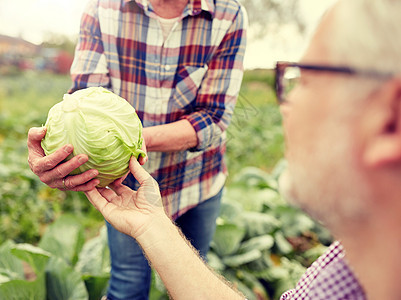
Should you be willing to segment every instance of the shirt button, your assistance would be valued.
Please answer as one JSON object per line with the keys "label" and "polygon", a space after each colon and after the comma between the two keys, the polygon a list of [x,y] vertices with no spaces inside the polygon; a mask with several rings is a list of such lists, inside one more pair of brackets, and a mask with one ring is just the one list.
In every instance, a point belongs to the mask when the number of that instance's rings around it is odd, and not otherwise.
{"label": "shirt button", "polygon": [[166,65],[165,68],[166,71],[168,71],[172,68],[168,65]]}

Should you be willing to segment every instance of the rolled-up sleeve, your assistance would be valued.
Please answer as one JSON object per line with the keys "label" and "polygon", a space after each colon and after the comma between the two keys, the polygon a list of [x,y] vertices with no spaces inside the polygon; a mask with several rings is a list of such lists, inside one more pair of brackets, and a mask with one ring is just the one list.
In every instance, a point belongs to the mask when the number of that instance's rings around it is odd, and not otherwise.
{"label": "rolled-up sleeve", "polygon": [[238,10],[229,28],[210,61],[197,95],[194,111],[189,114],[181,117],[190,122],[196,132],[198,140],[198,145],[190,151],[202,151],[221,139],[222,134],[226,130],[230,123],[240,89],[243,75],[243,63],[246,45],[246,31],[248,23],[247,15],[245,10],[242,6],[238,6]]}
{"label": "rolled-up sleeve", "polygon": [[102,35],[100,28],[97,1],[93,0],[87,3],[87,5],[81,19],[80,31],[78,43],[76,47],[74,59],[71,69],[71,76],[73,84],[69,92],[71,93],[80,89],[92,86],[101,86],[106,88],[110,88],[110,78],[103,46]]}

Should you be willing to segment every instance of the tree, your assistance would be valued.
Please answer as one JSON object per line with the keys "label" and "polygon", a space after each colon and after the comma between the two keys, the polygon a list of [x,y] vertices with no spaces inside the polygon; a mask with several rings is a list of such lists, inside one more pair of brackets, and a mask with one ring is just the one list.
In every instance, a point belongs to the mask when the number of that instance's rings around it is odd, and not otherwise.
{"label": "tree", "polygon": [[53,48],[62,50],[67,52],[73,55],[74,53],[76,42],[76,38],[71,37],[61,34],[51,32],[47,32],[44,37],[43,40],[42,46],[46,48]]}
{"label": "tree", "polygon": [[281,26],[290,24],[296,26],[300,34],[304,33],[306,27],[305,22],[300,14],[299,4],[300,0],[240,0],[246,9],[248,14],[250,27],[255,31],[257,37],[264,36],[267,32],[278,31]]}

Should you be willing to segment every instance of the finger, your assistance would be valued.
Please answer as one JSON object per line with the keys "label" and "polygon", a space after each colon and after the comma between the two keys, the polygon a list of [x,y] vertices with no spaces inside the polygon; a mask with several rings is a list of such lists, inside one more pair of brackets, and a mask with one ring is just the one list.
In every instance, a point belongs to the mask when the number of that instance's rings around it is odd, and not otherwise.
{"label": "finger", "polygon": [[[31,151],[28,161],[30,161],[30,165],[33,172],[38,175],[42,173],[53,169],[59,164],[67,158],[73,151],[73,146],[68,144],[60,148],[53,153],[47,156],[42,155],[38,152]],[[75,166],[70,172],[76,168]]]}
{"label": "finger", "polygon": [[123,182],[126,178],[130,172],[127,172],[125,175],[120,178],[115,180],[114,182],[118,185],[122,184]]}
{"label": "finger", "polygon": [[147,156],[140,155],[138,159],[138,161],[140,165],[144,165],[148,160],[148,156],[146,155]]}
{"label": "finger", "polygon": [[140,165],[144,165],[148,160],[147,149],[145,141],[145,138],[143,138],[142,146],[141,149],[144,153],[143,155],[141,154],[139,155],[138,160],[140,164]]}
{"label": "finger", "polygon": [[46,131],[46,128],[32,127],[28,132],[27,147],[28,145],[28,162],[31,169],[36,174],[34,170],[35,165],[35,161],[45,156],[44,150],[42,149],[41,145],[41,141],[45,135]]}
{"label": "finger", "polygon": [[[61,157],[63,157],[61,148],[54,153],[50,155],[43,158],[41,165],[41,172],[39,172],[41,181],[48,184],[54,181],[65,177],[83,164],[88,161],[88,156],[84,154],[78,155],[63,163],[60,163],[64,160],[59,161]],[[87,173],[82,180],[75,180],[77,181],[75,185],[82,184],[94,177],[98,174],[90,173],[92,174]],[[57,151],[61,152],[56,155],[56,154]],[[96,170],[89,170],[93,172]]]}
{"label": "finger", "polygon": [[79,185],[69,188],[66,183],[65,185],[67,190],[76,191],[84,192],[87,191],[94,189],[100,182],[98,179],[93,179],[83,184]]}
{"label": "finger", "polygon": [[113,202],[117,199],[118,195],[111,189],[107,188],[101,188],[97,190],[99,191],[99,193],[109,202]]}
{"label": "finger", "polygon": [[135,158],[136,157],[131,157],[130,163],[129,167],[131,172],[139,183],[141,186],[147,179],[151,178],[151,175],[147,172],[146,171]]}
{"label": "finger", "polygon": [[132,189],[125,185],[119,184],[115,182],[114,182],[109,185],[109,186],[117,195],[122,196],[124,194],[132,194],[134,191]]}
{"label": "finger", "polygon": [[[93,179],[97,176],[99,172],[94,169],[92,169],[77,175],[71,175],[64,178],[65,179],[64,184],[66,188],[71,189],[77,186],[83,185]],[[98,178],[97,181],[99,181]]]}
{"label": "finger", "polygon": [[38,147],[38,145],[41,149],[40,143],[41,145],[41,141],[44,137],[47,129],[44,127],[33,127],[29,129],[28,133],[28,137],[27,142],[28,148],[33,149]]}
{"label": "finger", "polygon": [[85,194],[89,200],[96,209],[103,214],[104,210],[104,209],[109,203],[100,193],[97,189],[93,189],[89,191],[84,192],[86,193]]}

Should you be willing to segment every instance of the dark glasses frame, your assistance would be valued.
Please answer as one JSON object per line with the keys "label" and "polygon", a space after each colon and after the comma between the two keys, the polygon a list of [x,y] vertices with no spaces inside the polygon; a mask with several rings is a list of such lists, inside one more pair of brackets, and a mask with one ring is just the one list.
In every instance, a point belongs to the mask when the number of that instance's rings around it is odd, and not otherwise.
{"label": "dark glasses frame", "polygon": [[288,62],[280,61],[276,63],[275,72],[275,89],[277,100],[279,104],[286,102],[284,95],[284,88],[283,81],[286,68],[292,67],[296,67],[300,69],[309,70],[320,72],[329,72],[342,74],[349,75],[354,75],[372,78],[384,79],[393,77],[394,75],[391,73],[386,73],[380,72],[373,70],[366,70],[355,68],[348,67],[344,66],[336,66],[313,64],[301,64],[293,62]]}

